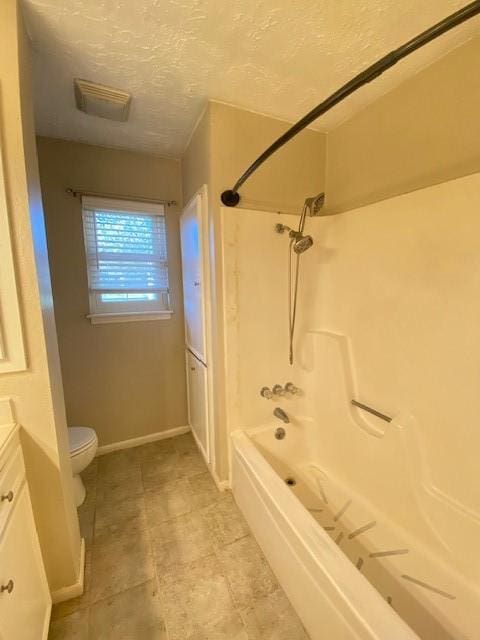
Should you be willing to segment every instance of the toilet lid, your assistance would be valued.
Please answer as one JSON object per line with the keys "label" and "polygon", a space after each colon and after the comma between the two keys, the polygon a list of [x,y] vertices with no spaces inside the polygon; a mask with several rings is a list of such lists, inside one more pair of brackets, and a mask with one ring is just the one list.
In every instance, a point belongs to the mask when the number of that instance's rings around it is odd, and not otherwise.
{"label": "toilet lid", "polygon": [[94,430],[88,427],[71,427],[68,429],[69,437],[69,445],[70,453],[73,454],[77,453],[86,448],[96,440],[96,434]]}

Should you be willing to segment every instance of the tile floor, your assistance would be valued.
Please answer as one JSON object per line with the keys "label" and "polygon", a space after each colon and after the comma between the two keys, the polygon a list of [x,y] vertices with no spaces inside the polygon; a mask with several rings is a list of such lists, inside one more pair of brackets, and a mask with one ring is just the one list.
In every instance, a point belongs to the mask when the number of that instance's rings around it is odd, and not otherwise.
{"label": "tile floor", "polygon": [[308,640],[308,636],[271,571],[230,493],[218,493],[190,434],[178,437],[102,456],[88,468],[84,478],[87,489],[87,499],[79,511],[82,534],[86,541],[85,594],[78,598],[53,607],[49,640]]}

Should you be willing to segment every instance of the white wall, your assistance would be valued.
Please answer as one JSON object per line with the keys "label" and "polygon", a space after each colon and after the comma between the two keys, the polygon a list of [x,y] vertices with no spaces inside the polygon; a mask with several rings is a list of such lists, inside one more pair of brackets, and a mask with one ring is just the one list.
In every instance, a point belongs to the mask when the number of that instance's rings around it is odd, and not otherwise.
{"label": "white wall", "polygon": [[299,379],[303,374],[303,370],[297,366],[291,367],[288,362],[289,345],[288,334],[287,262],[289,241],[288,234],[281,235],[275,232],[275,225],[278,221],[293,227],[298,225],[298,216],[276,214],[251,210],[241,210],[222,207],[222,236],[224,251],[224,280],[226,341],[227,393],[228,404],[227,419],[229,430],[252,427],[270,421],[275,404],[262,398],[259,392],[263,386],[273,387],[275,383],[284,384],[290,380],[299,385]]}
{"label": "white wall", "polygon": [[[478,391],[480,364],[480,217],[480,174],[475,174],[332,217],[307,220],[307,230],[315,239],[314,247],[303,255],[300,287],[297,362],[293,369],[288,366],[286,292],[287,238],[273,233],[277,216],[241,211],[223,211],[225,270],[227,378],[229,382],[229,429],[269,422],[274,404],[259,397],[260,386],[292,380],[307,392],[303,400],[281,401],[281,406],[292,415],[294,429],[305,413],[316,423],[317,435],[310,452],[330,474],[369,498],[387,516],[423,542],[468,579],[474,580],[480,570],[476,546],[480,528],[480,486],[476,479],[478,465],[480,398]],[[366,416],[349,405],[352,396],[396,418],[392,426]]]}

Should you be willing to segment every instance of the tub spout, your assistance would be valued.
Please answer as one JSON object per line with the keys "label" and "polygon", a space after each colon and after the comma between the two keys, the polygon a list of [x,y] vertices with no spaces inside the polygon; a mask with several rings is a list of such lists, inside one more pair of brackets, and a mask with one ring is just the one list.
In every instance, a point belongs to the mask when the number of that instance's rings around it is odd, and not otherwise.
{"label": "tub spout", "polygon": [[276,407],[273,412],[274,416],[281,420],[285,423],[289,423],[290,421],[287,415],[280,407]]}

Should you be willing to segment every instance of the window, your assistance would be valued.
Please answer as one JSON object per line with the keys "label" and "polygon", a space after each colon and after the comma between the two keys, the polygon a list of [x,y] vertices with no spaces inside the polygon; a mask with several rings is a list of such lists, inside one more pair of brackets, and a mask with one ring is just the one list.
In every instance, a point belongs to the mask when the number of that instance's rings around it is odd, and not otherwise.
{"label": "window", "polygon": [[172,313],[170,305],[164,208],[160,205],[140,203],[131,201],[118,201],[101,198],[83,197],[82,203],[90,304],[90,319],[94,322],[112,322],[169,317]]}

